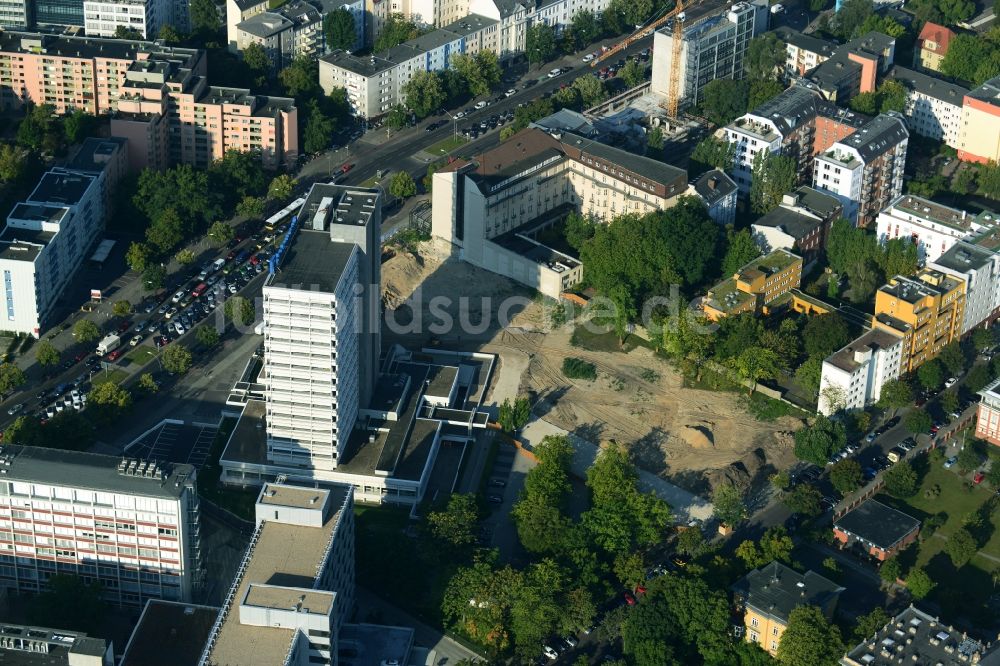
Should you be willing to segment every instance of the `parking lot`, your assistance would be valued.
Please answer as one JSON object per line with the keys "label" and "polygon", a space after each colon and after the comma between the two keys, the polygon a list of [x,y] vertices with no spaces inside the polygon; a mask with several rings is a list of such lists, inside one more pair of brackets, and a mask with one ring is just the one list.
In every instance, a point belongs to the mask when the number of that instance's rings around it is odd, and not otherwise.
{"label": "parking lot", "polygon": [[188,463],[200,468],[207,461],[211,446],[217,433],[217,426],[200,423],[179,423],[165,420],[126,447],[127,456],[164,462]]}

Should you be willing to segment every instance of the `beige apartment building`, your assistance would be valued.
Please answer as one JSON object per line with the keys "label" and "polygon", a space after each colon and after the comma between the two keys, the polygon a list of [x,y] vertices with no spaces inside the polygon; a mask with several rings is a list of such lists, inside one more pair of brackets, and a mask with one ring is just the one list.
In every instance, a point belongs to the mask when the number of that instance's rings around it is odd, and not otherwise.
{"label": "beige apartment building", "polygon": [[201,50],[167,47],[152,42],[80,37],[21,32],[0,32],[0,109],[17,109],[27,103],[52,105],[58,115],[80,109],[95,115],[111,114],[112,135],[129,139],[129,168],[163,168],[175,163],[189,163],[202,166],[222,157],[226,150],[259,151],[267,168],[293,163],[298,158],[297,113],[293,100],[253,95],[249,90],[212,87],[207,81],[207,60]]}

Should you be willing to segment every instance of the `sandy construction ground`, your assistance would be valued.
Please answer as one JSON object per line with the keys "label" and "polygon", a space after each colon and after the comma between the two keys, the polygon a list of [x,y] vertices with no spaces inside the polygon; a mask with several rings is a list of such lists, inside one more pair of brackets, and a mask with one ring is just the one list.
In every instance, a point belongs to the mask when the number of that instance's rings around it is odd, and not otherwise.
{"label": "sandy construction ground", "polygon": [[[611,439],[629,443],[637,464],[699,493],[724,475],[741,483],[793,462],[791,432],[801,426],[801,420],[787,417],[774,422],[759,422],[742,408],[739,394],[684,388],[680,375],[651,351],[640,346],[628,353],[613,351],[588,351],[570,344],[574,323],[552,328],[549,324],[550,307],[513,282],[448,257],[431,243],[423,243],[417,256],[403,251],[383,264],[383,293],[387,307],[394,308],[397,324],[411,324],[420,318],[425,329],[446,311],[457,321],[464,310],[467,321],[481,322],[484,314],[490,315],[490,326],[480,332],[452,329],[386,332],[386,338],[408,344],[435,344],[494,352],[517,360],[521,390],[534,398],[534,414],[594,442]],[[570,380],[560,370],[566,356],[593,362],[599,372],[596,381]],[[501,327],[496,314],[504,310],[511,313]]]}

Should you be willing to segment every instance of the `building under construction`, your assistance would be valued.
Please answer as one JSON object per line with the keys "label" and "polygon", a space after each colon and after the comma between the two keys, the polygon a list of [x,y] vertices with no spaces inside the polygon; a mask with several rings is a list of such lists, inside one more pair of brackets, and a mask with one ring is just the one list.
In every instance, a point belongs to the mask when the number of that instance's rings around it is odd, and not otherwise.
{"label": "building under construction", "polygon": [[[652,92],[664,98],[664,106],[669,110],[699,103],[704,85],[715,79],[741,79],[744,75],[744,58],[750,40],[768,29],[768,4],[766,0],[754,0],[729,5],[710,1],[690,5],[689,9],[671,19],[654,34],[652,80]],[[677,34],[682,35],[680,49],[675,42]],[[684,21],[680,27],[676,21]]]}

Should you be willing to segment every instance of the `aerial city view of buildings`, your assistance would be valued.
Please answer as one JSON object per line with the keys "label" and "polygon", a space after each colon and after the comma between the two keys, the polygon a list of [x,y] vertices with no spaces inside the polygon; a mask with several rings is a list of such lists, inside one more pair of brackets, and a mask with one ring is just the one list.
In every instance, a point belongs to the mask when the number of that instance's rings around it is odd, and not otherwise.
{"label": "aerial city view of buildings", "polygon": [[631,2],[616,0],[0,0],[0,488],[0,663],[80,666],[434,666],[478,664],[832,666],[1000,664],[1000,28],[991,5],[973,2],[850,0]]}

